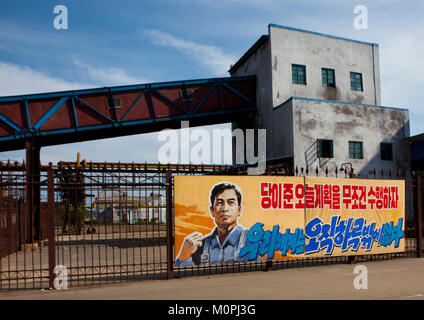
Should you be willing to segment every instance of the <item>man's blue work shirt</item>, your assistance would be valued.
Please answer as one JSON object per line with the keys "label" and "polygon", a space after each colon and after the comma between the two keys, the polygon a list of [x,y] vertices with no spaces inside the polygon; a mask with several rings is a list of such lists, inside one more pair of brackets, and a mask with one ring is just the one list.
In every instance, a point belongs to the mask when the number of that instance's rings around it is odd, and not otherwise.
{"label": "man's blue work shirt", "polygon": [[[240,242],[242,242],[242,246],[246,245],[247,241],[245,238],[247,230],[239,225],[235,229],[231,231],[224,241],[225,242],[221,245],[219,241],[217,228],[215,227],[211,233],[202,238],[202,245],[189,259],[182,261],[178,259],[176,261],[176,266],[180,267],[201,264],[215,264],[235,262],[247,262],[247,255],[240,259],[238,257],[241,248],[239,248]],[[239,240],[243,233],[242,241]],[[200,254],[200,260],[198,257]]]}

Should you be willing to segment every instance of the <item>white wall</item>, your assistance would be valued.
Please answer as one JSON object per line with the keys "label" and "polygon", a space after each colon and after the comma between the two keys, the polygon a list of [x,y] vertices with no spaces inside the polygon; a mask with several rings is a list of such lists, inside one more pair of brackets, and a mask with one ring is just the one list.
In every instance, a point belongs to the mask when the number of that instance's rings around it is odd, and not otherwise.
{"label": "white wall", "polygon": [[[257,81],[257,95],[256,99],[257,107],[257,113],[256,117],[253,117],[251,122],[233,122],[232,126],[232,130],[237,128],[246,129],[252,129],[256,128],[263,129],[267,129],[267,157],[269,157],[272,147],[271,143],[272,123],[272,108],[270,107],[272,104],[272,72],[270,62],[271,53],[269,39],[259,47],[236,71],[232,76],[256,75]],[[236,164],[235,149],[233,146],[233,163]]]}
{"label": "white wall", "polygon": [[[409,117],[408,110],[366,106],[351,104],[345,104],[293,99],[294,139],[294,162],[299,167],[306,167],[305,150],[317,141],[315,139],[328,139],[333,140],[334,158],[330,159],[323,167],[327,167],[332,172],[343,163],[351,162],[355,173],[362,176],[371,175],[374,168],[388,170],[405,169],[409,167],[410,159],[409,145],[400,140],[409,136]],[[363,159],[349,159],[348,141],[363,141]],[[380,142],[388,142],[393,143],[393,161],[380,161]],[[318,159],[314,162],[309,164],[314,170],[320,164]]]}
{"label": "white wall", "polygon": [[[276,107],[291,97],[300,97],[320,99],[325,100],[346,101],[364,104],[380,105],[380,83],[378,51],[378,46],[355,41],[341,39],[329,36],[315,34],[310,32],[300,31],[270,25],[269,30],[271,45],[272,81],[273,106]],[[306,85],[292,84],[292,64],[306,65]],[[321,68],[335,69],[336,88],[323,88]],[[350,90],[350,71],[361,73],[363,78],[363,92]]]}

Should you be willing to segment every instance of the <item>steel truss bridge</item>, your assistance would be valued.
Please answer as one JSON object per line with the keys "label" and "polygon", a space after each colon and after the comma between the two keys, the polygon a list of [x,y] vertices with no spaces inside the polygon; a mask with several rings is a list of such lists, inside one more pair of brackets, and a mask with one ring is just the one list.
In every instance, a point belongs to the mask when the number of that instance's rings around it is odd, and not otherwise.
{"label": "steel truss bridge", "polygon": [[190,120],[190,126],[208,125],[229,122],[256,111],[256,77],[228,77],[221,78],[155,83],[47,93],[5,97],[0,97],[0,151],[14,150],[28,148],[28,143],[36,148],[47,146],[158,131],[167,128],[181,128],[180,120]]}

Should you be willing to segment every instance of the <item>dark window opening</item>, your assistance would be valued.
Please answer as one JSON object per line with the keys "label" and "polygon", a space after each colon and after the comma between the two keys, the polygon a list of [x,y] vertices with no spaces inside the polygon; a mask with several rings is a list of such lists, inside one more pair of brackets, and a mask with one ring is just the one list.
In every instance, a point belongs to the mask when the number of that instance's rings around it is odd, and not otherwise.
{"label": "dark window opening", "polygon": [[381,143],[380,153],[381,155],[381,160],[393,161],[393,144],[391,143]]}
{"label": "dark window opening", "polygon": [[186,102],[187,101],[194,101],[195,99],[194,95],[194,91],[192,90],[180,90],[180,96],[181,100]]}
{"label": "dark window opening", "polygon": [[333,150],[333,140],[329,140],[319,139],[317,141],[317,149],[318,147],[317,153],[319,158],[332,158],[334,157]]}
{"label": "dark window opening", "polygon": [[120,98],[107,98],[106,100],[108,109],[112,109],[113,107],[118,108],[122,108],[121,102]]}

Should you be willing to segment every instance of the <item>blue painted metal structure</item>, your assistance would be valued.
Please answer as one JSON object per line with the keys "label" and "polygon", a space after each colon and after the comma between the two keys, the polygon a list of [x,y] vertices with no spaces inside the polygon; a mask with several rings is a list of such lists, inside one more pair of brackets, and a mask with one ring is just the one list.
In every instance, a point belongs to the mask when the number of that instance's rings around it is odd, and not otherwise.
{"label": "blue painted metal structure", "polygon": [[12,150],[25,148],[25,141],[29,139],[36,142],[40,147],[44,146],[157,131],[167,128],[181,128],[180,120],[190,120],[190,126],[207,125],[228,122],[248,116],[256,111],[256,77],[246,76],[168,82],[121,86],[4,97],[0,97],[0,151]]}
{"label": "blue painted metal structure", "polygon": [[424,172],[424,133],[422,134],[421,134],[410,137],[404,139],[405,141],[410,143],[411,151],[411,169]]}

